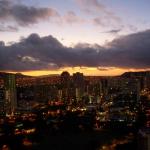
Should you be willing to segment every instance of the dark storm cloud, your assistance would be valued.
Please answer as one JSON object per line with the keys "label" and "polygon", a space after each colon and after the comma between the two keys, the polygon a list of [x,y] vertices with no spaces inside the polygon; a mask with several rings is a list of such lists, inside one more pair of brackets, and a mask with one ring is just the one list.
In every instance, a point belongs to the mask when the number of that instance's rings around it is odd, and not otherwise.
{"label": "dark storm cloud", "polygon": [[128,68],[137,68],[142,69],[150,68],[150,30],[138,33],[120,37],[116,39],[104,46],[101,46],[97,44],[93,45],[88,44],[77,44],[74,48],[66,47],[60,43],[57,39],[51,36],[40,37],[40,36],[36,34],[32,34],[26,38],[22,38],[19,43],[13,43],[12,45],[6,46],[4,42],[0,42],[0,70],[10,70],[17,71],[34,70],[53,69],[57,69],[63,67],[74,67],[78,66],[85,67],[96,67],[100,69],[103,68],[115,67]]}
{"label": "dark storm cloud", "polygon": [[8,25],[4,25],[0,24],[0,32],[17,32],[18,30],[18,28],[14,26]]}
{"label": "dark storm cloud", "polygon": [[52,18],[59,17],[59,15],[57,11],[52,8],[40,8],[31,6],[27,6],[20,3],[12,3],[12,1],[8,0],[0,0],[0,21],[4,21],[2,22],[9,21],[14,21],[18,23],[18,24],[22,26],[26,26],[32,24],[34,24],[40,21],[41,20]]}
{"label": "dark storm cloud", "polygon": [[138,30],[138,28],[137,27],[132,25],[128,25],[129,30],[131,30],[133,32],[137,32]]}
{"label": "dark storm cloud", "polygon": [[121,20],[119,18],[112,15],[106,15],[102,16],[99,16],[92,19],[92,23],[97,26],[106,27],[117,27],[120,26],[118,27],[123,26],[121,24]]}
{"label": "dark storm cloud", "polygon": [[120,29],[115,29],[111,30],[104,32],[102,33],[104,33],[117,34],[118,33],[122,30]]}

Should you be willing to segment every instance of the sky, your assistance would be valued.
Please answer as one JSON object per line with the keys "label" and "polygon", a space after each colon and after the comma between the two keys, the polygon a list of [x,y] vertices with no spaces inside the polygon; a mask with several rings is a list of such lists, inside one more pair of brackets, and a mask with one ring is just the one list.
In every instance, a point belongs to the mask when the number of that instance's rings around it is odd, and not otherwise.
{"label": "sky", "polygon": [[63,71],[68,71],[71,73],[80,71],[87,75],[101,75],[105,76],[122,74],[123,72],[130,71],[137,71],[150,70],[150,8],[149,10],[150,0],[124,0],[52,0],[0,0],[0,71],[15,72],[20,72],[29,75],[59,74]]}

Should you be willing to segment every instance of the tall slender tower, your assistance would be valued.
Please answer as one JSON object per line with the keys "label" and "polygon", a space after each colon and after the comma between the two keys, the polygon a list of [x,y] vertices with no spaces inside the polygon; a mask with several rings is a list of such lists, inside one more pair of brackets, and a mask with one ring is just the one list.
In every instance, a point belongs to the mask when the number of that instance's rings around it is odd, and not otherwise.
{"label": "tall slender tower", "polygon": [[5,88],[5,111],[6,115],[9,115],[14,114],[15,111],[17,106],[16,91],[16,78],[14,74],[7,74],[5,78],[5,84],[4,82]]}

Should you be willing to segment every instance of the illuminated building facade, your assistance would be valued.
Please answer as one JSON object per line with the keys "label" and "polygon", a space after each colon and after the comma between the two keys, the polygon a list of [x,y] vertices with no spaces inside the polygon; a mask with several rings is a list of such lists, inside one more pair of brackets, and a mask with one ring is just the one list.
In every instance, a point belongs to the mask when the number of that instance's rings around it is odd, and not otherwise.
{"label": "illuminated building facade", "polygon": [[8,115],[12,114],[16,111],[17,105],[16,90],[16,79],[14,74],[7,74],[5,78],[4,84],[5,92],[5,105],[4,107],[6,115]]}
{"label": "illuminated building facade", "polygon": [[74,73],[73,76],[73,82],[75,89],[75,93],[76,101],[80,101],[83,96],[84,92],[84,78],[83,73],[77,72],[78,73]]}

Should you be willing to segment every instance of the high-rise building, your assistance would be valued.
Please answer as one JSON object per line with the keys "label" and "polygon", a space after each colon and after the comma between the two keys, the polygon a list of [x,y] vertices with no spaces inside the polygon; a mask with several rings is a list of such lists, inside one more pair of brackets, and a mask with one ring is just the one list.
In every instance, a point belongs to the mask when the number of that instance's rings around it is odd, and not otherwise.
{"label": "high-rise building", "polygon": [[70,80],[71,82],[70,78],[71,78],[69,73],[67,71],[63,71],[65,72],[62,72],[60,79],[61,77],[61,83],[62,97],[63,101],[67,102],[68,104],[69,96]]}
{"label": "high-rise building", "polygon": [[84,86],[85,86],[84,82],[84,78],[83,73],[77,72],[73,74],[73,82],[75,89],[75,93],[76,99],[77,101],[81,100],[84,94]]}
{"label": "high-rise building", "polygon": [[0,87],[0,115],[3,115],[4,113],[4,103],[5,99],[4,92],[4,88]]}
{"label": "high-rise building", "polygon": [[138,150],[150,150],[150,132],[149,128],[142,128],[144,129],[140,129],[138,135],[138,141],[137,139],[138,143]]}
{"label": "high-rise building", "polygon": [[76,87],[79,87],[84,86],[84,78],[83,73],[77,72],[73,74],[73,81]]}
{"label": "high-rise building", "polygon": [[5,94],[5,101],[4,108],[6,115],[8,115],[12,114],[16,111],[17,105],[16,90],[16,79],[14,74],[7,74],[5,78],[4,84]]}

